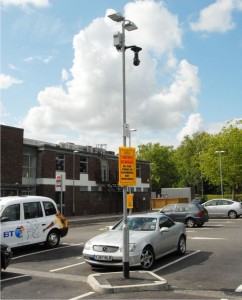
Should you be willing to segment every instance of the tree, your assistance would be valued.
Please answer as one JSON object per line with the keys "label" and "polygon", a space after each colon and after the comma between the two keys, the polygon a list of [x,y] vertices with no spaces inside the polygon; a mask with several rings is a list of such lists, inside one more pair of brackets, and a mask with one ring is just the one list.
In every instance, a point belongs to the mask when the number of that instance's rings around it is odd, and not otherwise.
{"label": "tree", "polygon": [[[210,182],[216,185],[220,185],[221,180],[220,171],[220,159],[219,155],[221,155],[222,176],[222,180],[225,187],[227,186],[232,194],[232,198],[234,198],[237,191],[241,188],[242,176],[242,130],[237,126],[232,125],[230,121],[218,134],[212,135],[207,139],[207,143],[206,150],[203,150],[200,155],[201,169],[203,173]],[[216,151],[225,151],[222,153],[216,153]],[[237,121],[236,125],[238,125],[242,122]]]}
{"label": "tree", "polygon": [[179,175],[179,186],[186,186],[193,187],[199,192],[203,193],[203,189],[204,177],[201,171],[200,160],[200,153],[206,149],[206,141],[210,135],[204,132],[193,134],[192,138],[188,136],[185,137],[181,144],[176,150],[175,155],[175,159],[177,168]]}
{"label": "tree", "polygon": [[163,187],[173,187],[176,183],[178,178],[175,161],[174,160],[174,153],[175,151],[172,146],[162,146],[158,143],[153,144],[149,143],[145,145],[139,145],[137,153],[137,159],[149,161],[151,164],[151,180],[152,188],[157,189]]}

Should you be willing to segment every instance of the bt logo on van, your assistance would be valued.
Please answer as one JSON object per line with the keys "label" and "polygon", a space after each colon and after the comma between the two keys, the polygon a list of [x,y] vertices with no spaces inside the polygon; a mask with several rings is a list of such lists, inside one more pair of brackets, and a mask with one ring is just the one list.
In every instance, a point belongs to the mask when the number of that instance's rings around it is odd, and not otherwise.
{"label": "bt logo on van", "polygon": [[[25,229],[24,228],[23,226],[18,226],[15,230],[15,235],[17,238],[21,238],[23,237],[23,233]],[[4,238],[13,237],[14,235],[14,231],[7,231],[2,234],[4,234]]]}
{"label": "bt logo on van", "polygon": [[22,238],[23,237],[23,233],[25,229],[24,228],[23,226],[18,226],[15,231],[15,234],[17,238]]}

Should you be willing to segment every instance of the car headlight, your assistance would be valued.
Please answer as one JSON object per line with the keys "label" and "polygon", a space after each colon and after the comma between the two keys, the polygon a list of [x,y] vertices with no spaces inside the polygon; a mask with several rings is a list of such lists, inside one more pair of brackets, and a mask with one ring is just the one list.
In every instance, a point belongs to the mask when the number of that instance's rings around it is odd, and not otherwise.
{"label": "car headlight", "polygon": [[91,250],[92,243],[89,241],[88,240],[85,244],[84,249],[87,250]]}
{"label": "car headlight", "polygon": [[[129,246],[129,252],[133,252],[136,248],[137,244],[136,246],[136,243],[130,243]],[[123,252],[123,247],[121,247],[120,250],[120,252]]]}

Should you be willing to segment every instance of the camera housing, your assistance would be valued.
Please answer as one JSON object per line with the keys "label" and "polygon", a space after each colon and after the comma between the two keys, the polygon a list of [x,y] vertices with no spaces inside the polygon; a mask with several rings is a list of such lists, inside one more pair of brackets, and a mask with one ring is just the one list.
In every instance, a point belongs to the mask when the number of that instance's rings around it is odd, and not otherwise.
{"label": "camera housing", "polygon": [[134,53],[134,58],[133,62],[134,66],[139,66],[140,62],[139,57],[139,52],[143,49],[141,48],[136,46],[132,46],[131,49]]}

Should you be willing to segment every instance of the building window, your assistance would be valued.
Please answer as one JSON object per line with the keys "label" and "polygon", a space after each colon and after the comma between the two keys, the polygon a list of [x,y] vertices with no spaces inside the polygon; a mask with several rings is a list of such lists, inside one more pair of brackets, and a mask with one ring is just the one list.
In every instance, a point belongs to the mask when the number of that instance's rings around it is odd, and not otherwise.
{"label": "building window", "polygon": [[141,178],[141,166],[142,165],[138,164],[136,166],[136,176],[137,178]]}
{"label": "building window", "polygon": [[96,192],[100,190],[99,189],[98,186],[91,186],[91,190],[92,192]]}
{"label": "building window", "polygon": [[80,186],[80,191],[88,191],[88,186]]}
{"label": "building window", "polygon": [[88,167],[88,161],[87,157],[81,156],[80,157],[80,173],[87,173]]}
{"label": "building window", "polygon": [[65,159],[64,154],[56,154],[56,170],[59,171],[64,171],[65,167]]}
{"label": "building window", "polygon": [[28,154],[24,154],[23,157],[23,164],[22,173],[22,177],[29,178],[36,178],[36,157],[32,155]]}

